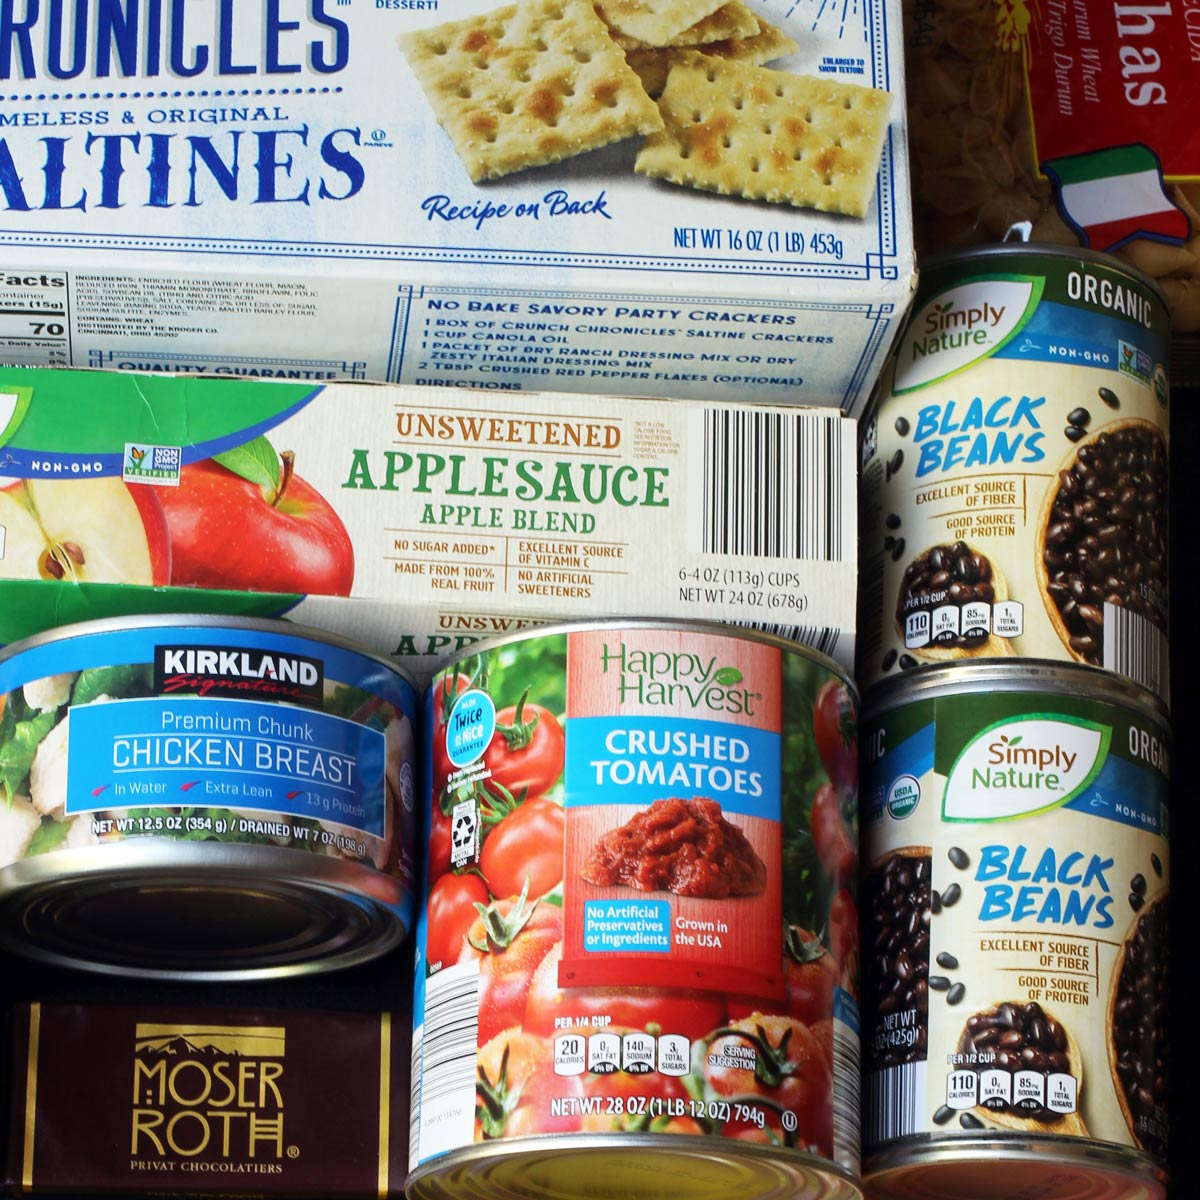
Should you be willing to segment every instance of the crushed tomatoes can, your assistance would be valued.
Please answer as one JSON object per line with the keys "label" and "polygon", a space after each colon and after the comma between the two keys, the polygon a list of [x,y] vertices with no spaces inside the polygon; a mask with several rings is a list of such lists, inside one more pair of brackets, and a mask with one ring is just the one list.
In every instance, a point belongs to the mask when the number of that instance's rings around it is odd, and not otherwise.
{"label": "crushed tomatoes can", "polygon": [[399,943],[410,927],[414,904],[415,738],[419,692],[400,668],[337,639],[278,621],[187,615],[122,618],[76,624],[11,645],[0,658],[0,941],[9,949],[55,963],[132,976],[214,979],[262,978],[345,966],[380,954]]}
{"label": "crushed tomatoes can", "polygon": [[857,696],[835,663],[794,643],[728,627],[643,621],[544,628],[485,644],[435,675],[428,699],[428,867],[418,933],[410,1194],[417,1199],[648,1200],[858,1196]]}
{"label": "crushed tomatoes can", "polygon": [[1078,666],[991,661],[943,666],[877,688],[863,722],[863,1048],[865,1063],[864,1149],[868,1189],[878,1200],[1027,1200],[1047,1196],[1117,1200],[1163,1200],[1168,1148],[1169,730],[1162,706],[1140,687]]}

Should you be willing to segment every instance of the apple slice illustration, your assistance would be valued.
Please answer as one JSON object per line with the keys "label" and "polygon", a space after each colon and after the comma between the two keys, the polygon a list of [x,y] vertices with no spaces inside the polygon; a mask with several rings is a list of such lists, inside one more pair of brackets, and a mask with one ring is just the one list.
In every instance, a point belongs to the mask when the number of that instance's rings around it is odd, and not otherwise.
{"label": "apple slice illustration", "polygon": [[178,488],[164,489],[162,501],[172,546],[172,584],[183,586],[326,595],[349,595],[353,584],[354,562],[352,542],[339,516],[317,490],[294,473],[294,456],[289,450],[278,456],[263,437],[232,452],[183,467]]}
{"label": "apple slice illustration", "polygon": [[170,546],[167,523],[153,487],[127,484],[115,476],[65,480],[21,480],[0,491],[0,524],[4,529],[3,549],[0,555],[0,578],[151,585],[166,585],[170,576]]}

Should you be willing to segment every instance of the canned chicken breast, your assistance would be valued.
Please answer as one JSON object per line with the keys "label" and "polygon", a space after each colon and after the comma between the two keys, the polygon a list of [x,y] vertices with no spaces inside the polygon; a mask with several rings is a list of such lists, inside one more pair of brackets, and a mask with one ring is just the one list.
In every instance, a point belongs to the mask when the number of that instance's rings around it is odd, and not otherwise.
{"label": "canned chicken breast", "polygon": [[435,676],[429,695],[428,868],[418,935],[412,1182],[415,1197],[686,1197],[858,1196],[857,835],[857,699],[834,663],[795,644],[728,628],[643,621],[552,628],[489,644]]}
{"label": "canned chicken breast", "polygon": [[0,940],[15,951],[69,965],[134,975],[228,978],[266,976],[344,965],[382,953],[403,938],[412,913],[416,689],[401,669],[338,640],[282,622],[201,616],[166,616],[85,622],[12,645],[0,658]]}

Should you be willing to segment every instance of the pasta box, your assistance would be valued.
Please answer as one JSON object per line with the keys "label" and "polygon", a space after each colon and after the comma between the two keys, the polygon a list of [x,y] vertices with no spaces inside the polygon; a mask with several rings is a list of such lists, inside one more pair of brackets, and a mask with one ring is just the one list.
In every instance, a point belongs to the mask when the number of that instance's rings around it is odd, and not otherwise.
{"label": "pasta box", "polygon": [[356,379],[512,390],[545,389],[832,406],[858,412],[910,295],[914,277],[898,0],[869,0],[851,9],[814,0],[607,0],[301,0],[239,5],[211,0],[22,5],[3,0],[0,20],[0,357],[9,362],[319,381]]}
{"label": "pasta box", "polygon": [[347,383],[325,384],[95,371],[0,368],[0,645],[67,622],[117,615],[178,612],[292,618],[322,631],[353,638],[375,653],[404,655],[418,672],[481,638],[552,620],[610,615],[716,619],[761,626],[852,663],[856,580],[855,422],[835,410]]}

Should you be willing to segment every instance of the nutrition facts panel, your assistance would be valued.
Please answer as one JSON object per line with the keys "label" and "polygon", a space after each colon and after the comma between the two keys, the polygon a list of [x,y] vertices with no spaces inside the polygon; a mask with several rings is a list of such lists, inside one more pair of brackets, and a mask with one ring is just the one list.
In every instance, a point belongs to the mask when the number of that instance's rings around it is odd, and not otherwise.
{"label": "nutrition facts panel", "polygon": [[9,364],[66,366],[70,363],[69,306],[67,282],[63,272],[22,269],[18,271],[0,274],[0,359]]}

